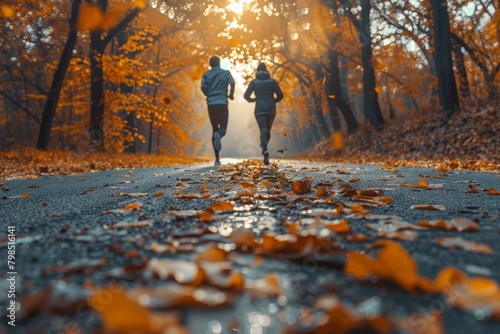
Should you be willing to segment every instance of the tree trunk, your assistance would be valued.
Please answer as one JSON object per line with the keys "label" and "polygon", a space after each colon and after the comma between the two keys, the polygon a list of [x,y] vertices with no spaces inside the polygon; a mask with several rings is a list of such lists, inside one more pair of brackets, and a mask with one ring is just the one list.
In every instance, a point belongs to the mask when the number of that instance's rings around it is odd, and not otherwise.
{"label": "tree trunk", "polygon": [[[330,48],[329,54],[329,58],[330,64],[329,72],[327,76],[328,96],[329,106],[331,100],[338,107],[344,118],[347,124],[348,132],[352,133],[357,129],[359,125],[357,121],[354,116],[353,112],[350,106],[346,101],[342,90],[341,83],[339,64],[339,56],[337,52]],[[332,116],[332,113],[329,114]]]}
{"label": "tree trunk", "polygon": [[330,91],[329,87],[329,83],[327,82],[325,86],[325,93],[327,97],[328,109],[328,114],[332,123],[333,128],[334,132],[340,132],[342,128],[340,118],[339,110],[337,106],[334,101],[334,99],[329,97],[333,94]]}
{"label": "tree trunk", "polygon": [[[136,131],[137,125],[137,119],[135,110],[128,111],[128,114],[126,110],[119,110],[118,113],[122,119],[124,119],[126,123],[125,137],[124,144],[125,149],[124,150],[125,153],[137,153],[136,137],[132,135],[132,139],[130,141],[128,134]],[[111,44],[113,45],[112,54],[125,57],[125,52],[119,49],[128,41],[129,36],[126,32],[122,30],[117,34],[116,39],[117,43]],[[119,90],[122,95],[126,96],[133,93],[135,89],[135,87],[126,83],[119,83]],[[129,59],[134,59],[139,52],[128,52],[126,55]]]}
{"label": "tree trunk", "polygon": [[[329,46],[327,78],[325,87],[325,91],[329,108],[329,114],[335,131],[341,131],[341,124],[338,111],[340,110],[346,122],[349,134],[355,131],[359,125],[350,106],[344,97],[345,96],[342,89],[340,70],[340,58],[338,53],[336,50],[336,40],[335,36],[329,36],[328,38]],[[334,14],[333,23],[340,28],[341,21],[340,21],[338,12],[339,6],[337,0],[327,0],[326,2],[327,6],[331,9]]]}
{"label": "tree trunk", "polygon": [[378,94],[376,90],[376,82],[375,71],[372,54],[372,42],[370,18],[371,4],[371,0],[361,0],[361,17],[359,29],[359,34],[362,47],[363,80],[363,107],[365,118],[370,121],[377,130],[384,122],[378,99]]}
{"label": "tree trunk", "polygon": [[70,28],[65,46],[61,55],[58,66],[55,72],[50,90],[44,107],[37,144],[37,148],[43,150],[47,150],[48,148],[51,130],[58,102],[66,73],[69,66],[72,55],[72,53],[77,41],[77,31],[76,24],[78,16],[80,10],[81,0],[73,0],[71,8],[71,16],[69,22]]}
{"label": "tree trunk", "polygon": [[453,69],[452,52],[450,26],[450,21],[447,4],[446,0],[432,0],[433,15],[434,21],[434,34],[436,61],[436,65],[439,87],[440,102],[443,109],[443,119],[448,122],[449,117],[459,105],[458,92]]}
{"label": "tree trunk", "polygon": [[[91,72],[91,110],[89,130],[91,145],[95,150],[104,151],[104,139],[103,124],[105,107],[105,103],[103,69],[102,57],[106,47],[117,34],[136,17],[140,10],[136,8],[133,10],[115,26],[109,30],[104,37],[102,31],[96,31],[91,33],[91,48],[90,52]],[[97,4],[101,7],[102,12],[106,13],[108,4],[108,0],[99,0]]]}
{"label": "tree trunk", "polygon": [[150,154],[152,153],[152,149],[153,137],[154,131],[153,133],[154,122],[154,118],[153,116],[149,125],[149,133],[148,150],[148,154]]}
{"label": "tree trunk", "polygon": [[323,113],[321,109],[321,104],[317,96],[313,92],[310,98],[310,106],[314,119],[313,125],[317,130],[318,135],[320,140],[323,138],[327,138],[332,134],[326,123]]}
{"label": "tree trunk", "polygon": [[160,151],[161,135],[161,125],[158,125],[158,127],[157,132],[158,130],[157,137],[157,145],[156,152],[157,150],[157,155],[160,155]]}
{"label": "tree trunk", "polygon": [[106,46],[103,42],[100,32],[95,33],[91,33],[91,52],[90,56],[91,72],[91,105],[90,126],[89,131],[92,148],[98,151],[104,151],[104,140],[103,125],[105,105],[104,96],[104,87],[103,68],[102,57]]}
{"label": "tree trunk", "polygon": [[460,45],[454,41],[452,42],[454,56],[457,69],[457,73],[459,76],[459,87],[460,95],[462,99],[467,98],[470,94],[470,86],[467,73],[464,54]]}

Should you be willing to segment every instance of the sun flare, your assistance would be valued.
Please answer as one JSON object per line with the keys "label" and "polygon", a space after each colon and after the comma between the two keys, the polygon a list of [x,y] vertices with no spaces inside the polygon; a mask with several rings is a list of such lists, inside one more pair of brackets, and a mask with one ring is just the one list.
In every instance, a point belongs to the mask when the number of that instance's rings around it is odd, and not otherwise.
{"label": "sun flare", "polygon": [[253,2],[255,0],[230,0],[230,3],[226,6],[227,8],[228,9],[239,15],[243,14],[243,10],[244,11],[246,6]]}

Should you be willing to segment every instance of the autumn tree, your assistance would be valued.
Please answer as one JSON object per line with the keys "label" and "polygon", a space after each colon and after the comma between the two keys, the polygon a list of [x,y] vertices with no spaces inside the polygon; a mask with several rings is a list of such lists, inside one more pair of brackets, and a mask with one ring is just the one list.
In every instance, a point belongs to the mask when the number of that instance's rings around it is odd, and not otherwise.
{"label": "autumn tree", "polygon": [[[116,34],[129,24],[146,5],[144,1],[137,2],[137,7],[130,10],[125,15],[118,23],[113,22],[117,15],[117,12],[108,12],[108,0],[98,0],[96,4],[90,3],[86,3],[86,14],[95,19],[94,23],[91,21],[87,28],[90,30],[90,54],[91,78],[91,99],[90,124],[89,129],[91,144],[98,150],[104,150],[104,138],[103,125],[105,105],[104,94],[104,70],[102,60],[105,50]],[[99,21],[98,16],[104,17]]]}

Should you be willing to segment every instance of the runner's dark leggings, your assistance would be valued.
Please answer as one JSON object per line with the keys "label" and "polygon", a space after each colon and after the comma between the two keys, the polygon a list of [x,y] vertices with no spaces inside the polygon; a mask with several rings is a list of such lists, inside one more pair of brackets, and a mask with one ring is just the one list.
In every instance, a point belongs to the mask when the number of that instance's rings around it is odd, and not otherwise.
{"label": "runner's dark leggings", "polygon": [[275,114],[265,114],[261,115],[255,115],[260,131],[260,135],[261,147],[263,152],[267,151],[267,146],[271,138],[271,129],[275,118]]}
{"label": "runner's dark leggings", "polygon": [[[208,105],[208,110],[209,116],[213,131],[212,134],[212,143],[214,146],[213,135],[216,131],[219,133],[221,138],[225,136],[228,123],[228,105]],[[216,159],[219,159],[219,152],[214,149]]]}

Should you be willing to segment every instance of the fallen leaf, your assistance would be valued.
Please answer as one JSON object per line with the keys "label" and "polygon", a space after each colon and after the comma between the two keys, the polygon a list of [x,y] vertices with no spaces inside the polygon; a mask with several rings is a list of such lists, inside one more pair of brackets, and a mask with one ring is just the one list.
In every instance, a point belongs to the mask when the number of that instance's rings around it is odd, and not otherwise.
{"label": "fallen leaf", "polygon": [[123,221],[125,222],[119,222],[113,225],[112,228],[122,229],[132,227],[144,227],[152,225],[154,221],[154,219],[146,219],[148,220],[138,221],[129,222]]}
{"label": "fallen leaf", "polygon": [[409,222],[393,220],[388,220],[390,221],[384,221],[378,224],[365,224],[365,227],[372,230],[379,232],[394,232],[402,230],[424,230],[427,228],[422,226],[421,226],[409,223]]}
{"label": "fallen leaf", "polygon": [[152,258],[146,266],[161,279],[164,280],[171,278],[175,279],[178,283],[185,284],[190,284],[194,286],[199,286],[205,278],[205,273],[196,264],[186,261],[163,258],[164,259]]}
{"label": "fallen leaf", "polygon": [[93,295],[89,297],[89,304],[102,320],[106,329],[126,333],[135,332],[157,334],[161,333],[165,329],[180,323],[180,316],[176,313],[170,313],[156,314],[151,312],[139,304],[139,302],[129,297],[124,290],[104,288],[96,291]]}
{"label": "fallen leaf", "polygon": [[474,241],[469,241],[460,237],[439,237],[434,240],[434,243],[447,248],[455,248],[473,252],[485,254],[489,254],[493,252],[493,249],[489,245],[478,243]]}
{"label": "fallen leaf", "polygon": [[207,181],[205,181],[201,188],[200,192],[202,193],[206,192],[209,182]]}
{"label": "fallen leaf", "polygon": [[422,221],[418,222],[417,225],[427,227],[438,228],[446,230],[454,230],[459,232],[468,231],[479,231],[480,228],[478,224],[470,219],[457,217],[450,220],[444,220]]}
{"label": "fallen leaf", "polygon": [[488,188],[490,189],[486,189],[488,190],[486,191],[488,195],[500,195],[500,191],[497,190],[493,188]]}
{"label": "fallen leaf", "polygon": [[346,233],[350,231],[351,227],[347,224],[348,220],[346,219],[340,219],[342,220],[330,221],[325,221],[325,227],[332,231],[336,233]]}
{"label": "fallen leaf", "polygon": [[234,210],[234,206],[232,203],[228,202],[217,202],[207,209],[210,210],[208,211],[215,212],[232,211]]}
{"label": "fallen leaf", "polygon": [[419,287],[419,278],[416,264],[409,253],[398,243],[391,241],[384,240],[378,241],[373,246],[382,246],[383,248],[375,259],[365,255],[355,252],[348,252],[347,261],[344,270],[346,273],[358,279],[367,279],[372,276],[376,277],[382,280],[389,280],[396,283],[408,291],[412,291]]}
{"label": "fallen leaf", "polygon": [[418,233],[414,231],[409,230],[405,230],[403,231],[389,231],[379,232],[375,235],[380,238],[384,238],[403,241],[413,241],[417,239],[418,237]]}
{"label": "fallen leaf", "polygon": [[429,184],[426,180],[422,179],[421,178],[418,182],[418,187],[422,188],[426,188],[430,185]]}
{"label": "fallen leaf", "polygon": [[215,307],[231,305],[234,301],[236,296],[232,293],[227,291],[223,291],[214,287],[197,287],[189,285],[182,285],[170,282],[155,288],[140,288],[127,291],[127,296],[139,303],[145,307],[159,309],[200,308],[200,307],[210,309]]}
{"label": "fallen leaf", "polygon": [[278,297],[284,294],[281,289],[279,276],[275,274],[270,274],[262,279],[252,280],[246,280],[244,286],[246,291],[250,293],[253,298],[269,298]]}
{"label": "fallen leaf", "polygon": [[210,198],[211,196],[211,194],[207,192],[200,194],[179,194],[178,197],[180,199],[186,200],[193,199],[203,199]]}
{"label": "fallen leaf", "polygon": [[22,198],[24,199],[29,197],[31,195],[28,193],[23,193],[23,194],[15,196],[5,196],[1,198],[6,199],[13,199]]}
{"label": "fallen leaf", "polygon": [[134,193],[135,192],[129,193],[124,193],[122,192],[117,194],[114,196],[127,197],[141,197],[146,196],[149,194],[147,193],[140,193],[142,192]]}
{"label": "fallen leaf", "polygon": [[496,321],[500,321],[500,288],[494,280],[479,277],[471,278],[467,277],[465,274],[461,273],[461,279],[453,284],[448,285],[448,287],[445,291],[445,295],[449,303],[463,311],[472,313],[478,315],[485,319],[491,319]]}
{"label": "fallen leaf", "polygon": [[303,195],[307,194],[311,192],[311,183],[309,179],[304,179],[306,180],[299,180],[294,182],[293,184],[293,188],[292,190],[294,194],[299,195]]}
{"label": "fallen leaf", "polygon": [[443,211],[447,209],[444,206],[440,205],[433,205],[427,204],[423,204],[421,205],[413,205],[409,208],[415,210],[424,210],[439,211]]}

